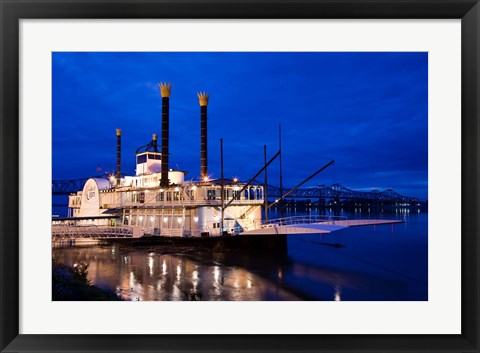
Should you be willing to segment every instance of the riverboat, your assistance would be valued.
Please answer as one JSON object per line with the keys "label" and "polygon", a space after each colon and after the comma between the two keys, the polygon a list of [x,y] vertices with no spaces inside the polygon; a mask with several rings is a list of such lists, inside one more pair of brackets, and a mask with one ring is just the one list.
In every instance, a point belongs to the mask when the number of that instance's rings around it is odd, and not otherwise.
{"label": "riverboat", "polygon": [[[69,195],[67,219],[53,219],[52,238],[91,237],[107,238],[130,237],[136,238],[146,235],[166,237],[205,237],[242,234],[269,235],[307,233],[328,233],[348,227],[355,226],[399,223],[399,220],[348,220],[343,217],[319,216],[281,218],[274,220],[262,220],[262,207],[268,213],[268,208],[274,204],[267,205],[266,184],[254,184],[255,179],[282,151],[277,152],[249,182],[242,182],[237,179],[223,178],[223,151],[221,155],[221,176],[217,179],[210,179],[207,166],[207,110],[209,95],[204,92],[197,93],[200,109],[200,180],[187,180],[185,171],[169,168],[169,103],[172,86],[170,83],[158,83],[162,100],[162,115],[161,148],[159,149],[158,136],[154,133],[150,142],[136,150],[136,175],[123,175],[121,171],[121,129],[116,129],[117,147],[116,172],[105,177],[88,179],[81,190]],[[294,190],[334,163],[332,160],[298,185],[280,197],[279,201]]]}
{"label": "riverboat", "polygon": [[165,236],[194,237],[236,234],[257,228],[262,220],[262,207],[265,201],[264,186],[241,182],[237,179],[223,178],[223,171],[221,179],[210,179],[207,167],[207,110],[209,95],[204,92],[198,93],[201,126],[200,147],[200,180],[186,180],[186,171],[176,170],[169,167],[169,103],[172,86],[170,83],[158,83],[162,100],[162,115],[161,148],[157,135],[153,134],[150,142],[136,150],[136,175],[123,175],[121,171],[121,129],[116,129],[117,145],[116,172],[104,178],[91,178],[86,181],[82,190],[69,195],[67,220],[57,221],[57,223],[88,226],[142,227],[148,234]]}

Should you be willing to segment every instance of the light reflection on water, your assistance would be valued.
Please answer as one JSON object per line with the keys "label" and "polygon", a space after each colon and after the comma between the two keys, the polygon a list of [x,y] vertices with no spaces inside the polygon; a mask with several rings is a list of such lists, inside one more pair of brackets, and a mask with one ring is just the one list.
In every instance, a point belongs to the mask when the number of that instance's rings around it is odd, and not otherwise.
{"label": "light reflection on water", "polygon": [[82,262],[89,264],[88,273],[88,278],[93,284],[103,288],[110,289],[114,288],[118,296],[125,300],[156,301],[178,301],[191,299],[191,294],[196,293],[201,295],[201,300],[251,301],[274,300],[299,300],[300,298],[280,287],[277,283],[263,278],[242,268],[231,266],[204,264],[182,255],[161,254],[149,253],[138,250],[129,251],[121,254],[117,244],[112,246],[74,247],[53,249],[53,258],[57,261],[71,266],[75,263]]}
{"label": "light reflection on water", "polygon": [[194,293],[200,293],[203,300],[323,300],[331,301],[371,300],[428,300],[428,215],[412,212],[404,218],[404,213],[401,209],[397,217],[391,214],[376,214],[373,218],[396,218],[405,219],[407,223],[392,225],[354,227],[327,234],[304,235],[300,234],[288,236],[288,255],[280,261],[273,260],[265,254],[258,255],[248,254],[217,253],[213,255],[197,254],[194,260],[184,255],[163,255],[146,250],[137,249],[121,250],[115,246],[102,246],[53,248],[53,257],[60,262],[70,265],[79,262],[89,263],[89,279],[98,286],[116,289],[119,295],[127,300],[185,300]]}

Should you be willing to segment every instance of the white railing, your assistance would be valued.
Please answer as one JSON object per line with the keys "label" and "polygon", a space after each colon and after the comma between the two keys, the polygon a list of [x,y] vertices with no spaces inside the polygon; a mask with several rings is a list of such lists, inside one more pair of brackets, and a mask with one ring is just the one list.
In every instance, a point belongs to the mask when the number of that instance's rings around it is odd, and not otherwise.
{"label": "white railing", "polygon": [[345,216],[340,216],[318,215],[306,215],[302,216],[296,216],[272,219],[260,225],[260,228],[268,228],[276,226],[282,226],[298,224],[302,224],[323,223],[334,225],[336,221],[340,221],[349,219]]}
{"label": "white railing", "polygon": [[[173,206],[221,206],[221,200],[178,200],[160,201],[152,200],[141,203],[142,202],[132,202],[114,203],[104,204],[109,208],[129,207],[134,206],[140,207],[145,206],[166,206],[164,207]],[[263,204],[263,200],[235,200],[230,203],[230,205],[259,205]],[[226,200],[223,204],[227,204],[230,201]]]}
{"label": "white railing", "polygon": [[52,225],[52,239],[57,240],[61,239],[84,238],[126,238],[133,237],[133,228],[121,226],[117,227],[103,226],[79,226],[57,225]]}

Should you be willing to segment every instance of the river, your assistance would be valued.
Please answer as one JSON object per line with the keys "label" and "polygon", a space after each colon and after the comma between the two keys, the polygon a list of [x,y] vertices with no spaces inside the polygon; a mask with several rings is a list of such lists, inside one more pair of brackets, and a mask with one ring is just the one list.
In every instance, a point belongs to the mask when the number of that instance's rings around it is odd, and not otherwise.
{"label": "river", "polygon": [[[89,264],[88,278],[94,285],[115,291],[121,299],[142,301],[163,300],[230,300],[251,301],[280,300],[375,301],[411,301],[428,300],[428,214],[412,209],[397,209],[388,213],[364,211],[345,212],[341,210],[335,213],[353,218],[370,218],[403,219],[405,223],[390,225],[352,227],[327,234],[301,234],[288,236],[288,254],[281,258],[266,255],[187,253],[166,253],[159,247],[140,248],[122,247],[117,244],[72,246],[52,248],[53,258],[62,263],[72,266],[76,263],[83,262]],[[284,216],[306,214],[290,209]],[[315,209],[306,213],[319,213]]]}

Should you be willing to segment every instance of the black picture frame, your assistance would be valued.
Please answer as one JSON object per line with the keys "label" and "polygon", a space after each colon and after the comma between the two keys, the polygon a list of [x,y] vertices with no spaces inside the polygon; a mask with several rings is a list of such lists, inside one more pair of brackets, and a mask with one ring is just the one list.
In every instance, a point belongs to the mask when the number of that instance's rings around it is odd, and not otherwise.
{"label": "black picture frame", "polygon": [[[0,249],[1,253],[0,292],[0,348],[2,352],[238,352],[432,352],[479,352],[479,229],[478,225],[479,171],[480,55],[480,6],[477,0],[261,0],[256,1],[222,0],[150,0],[146,1],[124,0],[100,1],[76,0],[34,0],[28,1],[0,0],[1,30],[1,47],[0,188]],[[200,335],[19,335],[19,94],[19,19],[29,19],[126,18],[150,19],[155,18],[300,18],[354,18],[389,19],[406,18],[445,19],[450,18],[461,19],[462,133],[461,179],[462,183],[461,248],[462,282],[461,335]]]}

